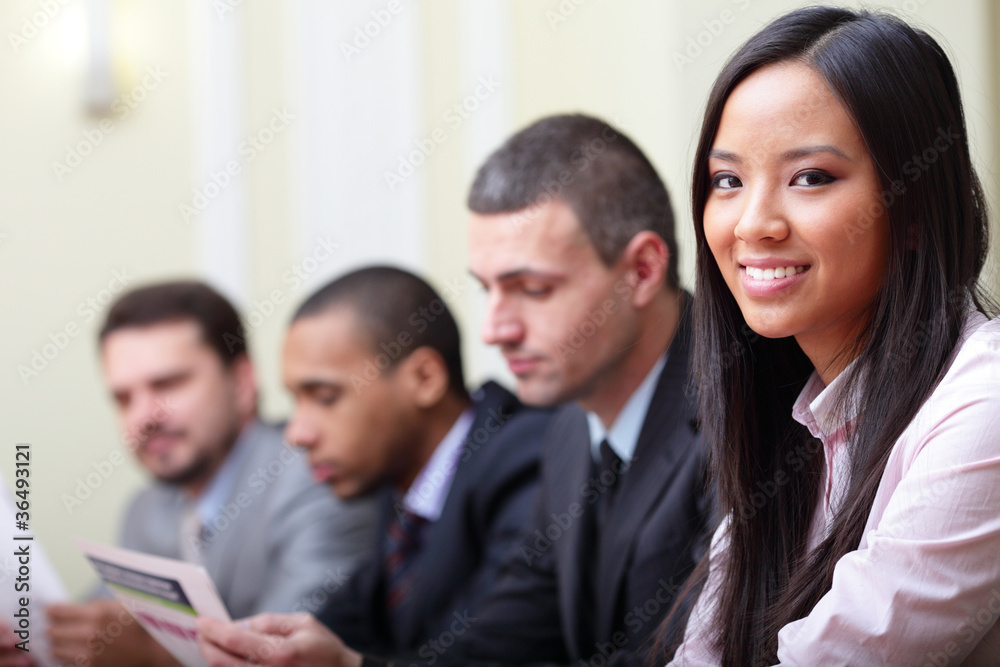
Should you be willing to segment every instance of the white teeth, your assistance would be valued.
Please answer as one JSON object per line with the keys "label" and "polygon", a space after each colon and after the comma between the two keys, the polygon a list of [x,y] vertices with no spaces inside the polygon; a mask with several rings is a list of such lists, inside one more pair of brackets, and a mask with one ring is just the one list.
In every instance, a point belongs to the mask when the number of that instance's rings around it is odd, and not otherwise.
{"label": "white teeth", "polygon": [[778,278],[790,277],[796,274],[804,271],[806,267],[803,265],[798,266],[788,266],[763,269],[754,267],[745,267],[748,276],[756,280],[772,280]]}

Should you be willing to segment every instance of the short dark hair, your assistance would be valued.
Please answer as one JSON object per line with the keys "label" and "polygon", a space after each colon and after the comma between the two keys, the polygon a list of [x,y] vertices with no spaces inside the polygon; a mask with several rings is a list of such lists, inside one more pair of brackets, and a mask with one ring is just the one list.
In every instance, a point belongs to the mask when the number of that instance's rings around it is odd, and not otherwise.
{"label": "short dark hair", "polygon": [[443,358],[449,378],[449,389],[456,394],[465,395],[466,391],[461,353],[461,341],[458,326],[445,302],[427,282],[410,272],[390,266],[373,266],[350,272],[332,281],[310,296],[296,311],[292,323],[304,318],[317,316],[339,307],[348,307],[356,316],[371,350],[386,355],[386,369],[394,368],[420,346],[431,348]]}
{"label": "short dark hair", "polygon": [[627,245],[636,234],[647,230],[655,232],[666,242],[670,255],[666,278],[668,286],[675,289],[679,286],[677,252],[673,215],[667,189],[650,161],[626,135],[602,120],[581,114],[545,117],[512,136],[490,156],[477,172],[468,197],[468,209],[477,214],[509,213],[543,205],[556,198],[570,206],[603,262],[608,266],[617,261]]}
{"label": "short dark hair", "polygon": [[103,343],[110,334],[121,329],[147,327],[159,324],[191,320],[200,327],[203,341],[215,351],[225,366],[230,366],[238,357],[247,356],[246,343],[238,313],[230,302],[217,291],[201,281],[171,281],[144,286],[125,293],[110,308],[99,335],[99,342]]}

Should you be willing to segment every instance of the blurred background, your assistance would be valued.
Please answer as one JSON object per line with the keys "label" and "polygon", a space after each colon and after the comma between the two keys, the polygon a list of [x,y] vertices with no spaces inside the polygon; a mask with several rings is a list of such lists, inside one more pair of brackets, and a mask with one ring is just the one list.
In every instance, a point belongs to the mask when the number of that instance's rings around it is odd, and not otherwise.
{"label": "blurred background", "polygon": [[[0,5],[0,124],[4,159],[0,163],[0,307],[3,335],[0,374],[0,471],[11,482],[15,443],[33,444],[32,524],[73,594],[84,592],[95,579],[71,540],[72,536],[115,543],[124,502],[145,482],[125,447],[101,378],[95,337],[108,303],[124,290],[156,279],[201,276],[232,298],[244,313],[266,416],[282,420],[290,407],[280,383],[279,350],[291,310],[314,288],[343,271],[371,262],[391,262],[419,271],[439,288],[463,325],[469,382],[508,377],[500,357],[478,342],[482,294],[467,273],[464,199],[475,168],[509,133],[547,113],[577,111],[600,115],[625,130],[649,155],[668,184],[678,220],[681,276],[689,287],[693,271],[688,174],[707,91],[729,53],[770,19],[803,3],[774,0],[354,0],[345,3],[316,0],[4,0]],[[864,6],[889,9],[938,36],[950,54],[962,84],[973,151],[996,216],[1000,151],[1000,3],[994,0],[889,0]],[[987,281],[996,288],[998,262],[994,253]]]}

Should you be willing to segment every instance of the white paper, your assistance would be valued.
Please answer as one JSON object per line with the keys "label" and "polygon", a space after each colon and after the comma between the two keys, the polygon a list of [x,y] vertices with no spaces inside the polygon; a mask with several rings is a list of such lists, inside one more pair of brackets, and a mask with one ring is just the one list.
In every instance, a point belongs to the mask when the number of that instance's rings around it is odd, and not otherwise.
{"label": "white paper", "polygon": [[[13,498],[2,477],[0,477],[0,570],[0,622],[15,631],[28,632],[28,656],[40,667],[55,667],[56,663],[51,655],[47,634],[47,619],[43,608],[49,604],[68,601],[66,590],[41,545],[36,539],[14,539],[33,537],[33,532],[16,530]],[[25,631],[18,627],[20,620],[13,615],[21,612],[20,599],[28,598],[29,627]],[[28,581],[19,581],[22,556],[17,556],[15,551],[28,549]],[[22,634],[17,641],[21,641],[26,637]]]}
{"label": "white paper", "polygon": [[76,541],[112,593],[151,635],[173,654],[176,659],[188,667],[208,667],[197,648],[196,620],[200,615],[229,622],[230,617],[210,577],[202,566],[77,539]]}

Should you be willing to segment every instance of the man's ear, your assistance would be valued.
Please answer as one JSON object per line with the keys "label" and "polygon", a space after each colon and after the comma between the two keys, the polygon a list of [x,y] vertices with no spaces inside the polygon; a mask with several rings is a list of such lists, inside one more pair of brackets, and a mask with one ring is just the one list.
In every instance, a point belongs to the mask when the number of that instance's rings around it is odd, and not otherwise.
{"label": "man's ear", "polygon": [[632,305],[639,308],[648,305],[665,284],[667,268],[672,260],[666,243],[657,233],[650,231],[643,231],[634,236],[623,251],[619,261],[625,264],[625,279],[630,288],[629,293]]}
{"label": "man's ear", "polygon": [[243,417],[248,417],[256,413],[258,400],[258,392],[253,364],[247,355],[243,354],[231,362],[229,371],[233,378],[237,404],[240,413]]}
{"label": "man's ear", "polygon": [[424,346],[416,349],[402,362],[396,372],[400,374],[414,405],[421,409],[428,409],[437,405],[445,396],[449,389],[449,375],[446,364],[440,354],[430,347]]}

